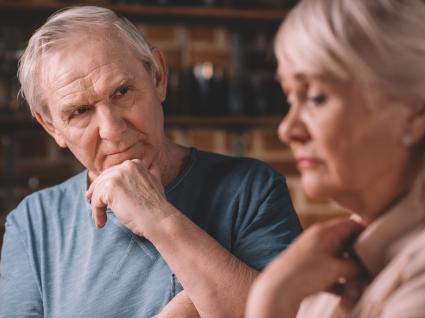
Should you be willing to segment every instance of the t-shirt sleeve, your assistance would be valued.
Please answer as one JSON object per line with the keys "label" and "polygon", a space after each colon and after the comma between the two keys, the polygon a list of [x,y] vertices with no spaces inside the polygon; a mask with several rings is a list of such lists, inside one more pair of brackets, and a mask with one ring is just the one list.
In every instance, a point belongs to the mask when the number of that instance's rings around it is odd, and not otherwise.
{"label": "t-shirt sleeve", "polygon": [[22,238],[16,225],[13,221],[9,220],[6,223],[6,227],[0,263],[0,318],[27,317],[43,317],[43,309],[41,296],[41,292],[36,283],[34,272],[30,265],[29,261],[28,252],[24,246]]}
{"label": "t-shirt sleeve", "polygon": [[245,210],[238,229],[234,243],[233,250],[234,255],[255,269],[260,270],[264,268],[271,260],[285,249],[302,231],[301,225],[293,207],[287,186],[284,178],[277,175],[261,184],[257,185],[258,187],[251,196],[250,203]]}

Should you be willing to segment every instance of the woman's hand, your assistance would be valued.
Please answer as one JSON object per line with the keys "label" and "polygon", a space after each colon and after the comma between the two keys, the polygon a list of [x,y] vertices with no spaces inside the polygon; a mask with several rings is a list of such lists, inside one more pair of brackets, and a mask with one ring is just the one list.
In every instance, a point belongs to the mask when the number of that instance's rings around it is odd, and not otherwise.
{"label": "woman's hand", "polygon": [[259,277],[251,290],[247,306],[247,317],[253,317],[257,318],[264,317],[295,317],[301,302],[304,298],[318,292],[323,291],[333,290],[335,285],[344,281],[356,280],[362,272],[361,268],[351,257],[349,251],[352,240],[365,228],[357,222],[349,219],[339,219],[312,226],[302,235],[283,253],[268,266]]}

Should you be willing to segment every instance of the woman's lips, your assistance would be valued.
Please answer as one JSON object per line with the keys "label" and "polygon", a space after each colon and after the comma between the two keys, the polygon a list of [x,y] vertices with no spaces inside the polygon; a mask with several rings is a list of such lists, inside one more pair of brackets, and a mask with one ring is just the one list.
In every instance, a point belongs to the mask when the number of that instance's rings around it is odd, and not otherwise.
{"label": "woman's lips", "polygon": [[297,168],[298,168],[299,170],[315,168],[323,162],[321,160],[314,158],[302,157],[300,157],[296,159]]}

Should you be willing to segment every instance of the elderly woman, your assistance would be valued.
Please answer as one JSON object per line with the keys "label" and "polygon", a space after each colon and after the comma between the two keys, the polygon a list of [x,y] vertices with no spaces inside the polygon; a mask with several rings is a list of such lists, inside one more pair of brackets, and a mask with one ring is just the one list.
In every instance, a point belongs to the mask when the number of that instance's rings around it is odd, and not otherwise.
{"label": "elderly woman", "polygon": [[331,199],[358,214],[362,221],[337,220],[314,226],[308,230],[284,253],[272,262],[258,278],[250,294],[246,317],[345,317],[425,317],[425,59],[425,1],[379,0],[303,0],[289,15],[278,32],[275,44],[278,66],[277,75],[292,108],[279,127],[279,137],[292,148],[302,179],[303,190],[311,197]]}

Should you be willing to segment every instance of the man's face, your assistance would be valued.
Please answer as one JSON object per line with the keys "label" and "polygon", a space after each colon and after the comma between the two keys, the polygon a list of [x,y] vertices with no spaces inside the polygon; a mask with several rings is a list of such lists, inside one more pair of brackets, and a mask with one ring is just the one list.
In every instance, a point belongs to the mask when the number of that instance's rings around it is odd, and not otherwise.
{"label": "man's face", "polygon": [[141,61],[137,59],[127,46],[120,41],[104,40],[97,40],[91,37],[87,42],[72,42],[63,49],[48,54],[43,62],[42,87],[51,115],[51,121],[43,117],[41,122],[61,147],[68,147],[81,163],[88,168],[91,180],[99,175],[103,170],[129,159],[141,159],[148,169],[161,152],[164,142],[163,117],[161,102],[165,99],[166,78],[164,73],[162,79],[154,80]]}

